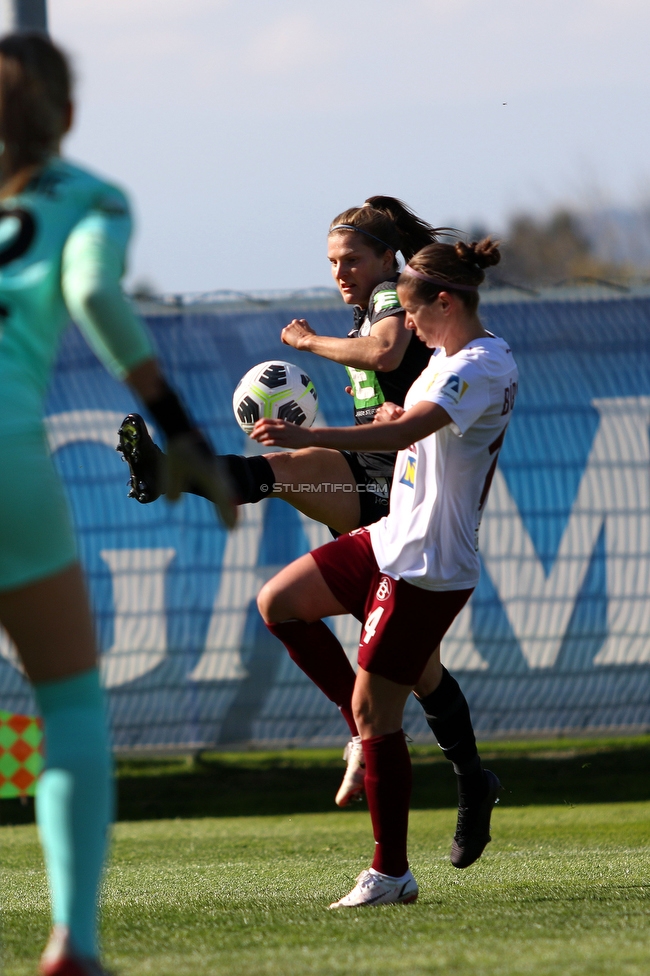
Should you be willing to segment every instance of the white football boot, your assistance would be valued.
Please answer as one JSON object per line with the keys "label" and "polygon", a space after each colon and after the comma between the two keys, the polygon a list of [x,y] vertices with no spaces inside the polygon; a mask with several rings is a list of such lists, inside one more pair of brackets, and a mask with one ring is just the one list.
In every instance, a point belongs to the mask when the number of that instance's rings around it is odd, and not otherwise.
{"label": "white football boot", "polygon": [[362,744],[360,736],[354,736],[346,745],[342,756],[347,762],[347,768],[340,787],[335,798],[335,803],[342,808],[355,799],[360,799],[364,789],[365,775],[365,762]]}
{"label": "white football boot", "polygon": [[418,896],[418,886],[409,868],[402,877],[397,878],[380,873],[372,868],[362,871],[357,879],[357,883],[350,893],[328,907],[332,909],[346,907],[359,907],[375,905],[401,903],[407,904],[415,901]]}

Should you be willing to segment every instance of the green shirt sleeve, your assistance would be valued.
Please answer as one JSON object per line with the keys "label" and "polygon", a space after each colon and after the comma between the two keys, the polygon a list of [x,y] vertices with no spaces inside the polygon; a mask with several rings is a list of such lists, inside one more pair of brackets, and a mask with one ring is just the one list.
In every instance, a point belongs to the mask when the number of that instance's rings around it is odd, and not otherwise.
{"label": "green shirt sleeve", "polygon": [[121,380],[138,364],[155,355],[152,340],[143,322],[135,313],[123,294],[120,283],[125,267],[125,254],[131,231],[131,219],[126,198],[117,190],[106,187],[91,208],[70,232],[62,253],[61,285],[63,296],[70,315],[81,330],[93,350],[112,374]]}

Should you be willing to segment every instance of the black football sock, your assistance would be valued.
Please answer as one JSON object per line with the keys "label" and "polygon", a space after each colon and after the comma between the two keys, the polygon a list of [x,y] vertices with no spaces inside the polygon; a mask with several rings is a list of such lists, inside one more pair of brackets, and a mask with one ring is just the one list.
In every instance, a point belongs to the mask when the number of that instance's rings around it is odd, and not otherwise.
{"label": "black football sock", "polygon": [[443,666],[441,682],[435,690],[424,698],[418,699],[424,711],[426,720],[446,758],[452,762],[457,778],[459,799],[463,804],[482,797],[487,790],[487,786],[478,754],[468,703],[458,683]]}
{"label": "black football sock", "polygon": [[[217,455],[220,461],[224,463],[226,467],[235,491],[237,504],[256,503],[272,493],[274,478],[274,473],[268,461],[262,456],[247,457],[235,455]],[[198,485],[192,484],[185,491],[203,497],[207,497],[202,487]]]}
{"label": "black football sock", "polygon": [[463,764],[454,763],[453,767],[457,777],[457,784],[459,800],[459,805],[466,805],[474,801],[483,799],[488,790],[488,785],[478,753],[471,762]]}
{"label": "black football sock", "polygon": [[220,458],[226,465],[235,489],[239,504],[256,503],[272,494],[275,476],[268,460],[262,456],[247,457],[235,455],[221,455]]}

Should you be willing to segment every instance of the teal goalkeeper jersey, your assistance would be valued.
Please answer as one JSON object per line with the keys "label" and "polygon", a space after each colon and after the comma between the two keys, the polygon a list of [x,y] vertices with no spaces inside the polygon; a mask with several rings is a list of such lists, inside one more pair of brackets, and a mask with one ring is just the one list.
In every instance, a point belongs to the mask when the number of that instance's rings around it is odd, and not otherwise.
{"label": "teal goalkeeper jersey", "polygon": [[132,224],[128,202],[122,190],[55,156],[19,195],[0,201],[0,432],[40,425],[44,395],[60,338],[70,318],[76,322],[99,357],[115,376],[122,379],[133,367],[153,355],[152,343],[145,328],[123,296],[120,286]]}

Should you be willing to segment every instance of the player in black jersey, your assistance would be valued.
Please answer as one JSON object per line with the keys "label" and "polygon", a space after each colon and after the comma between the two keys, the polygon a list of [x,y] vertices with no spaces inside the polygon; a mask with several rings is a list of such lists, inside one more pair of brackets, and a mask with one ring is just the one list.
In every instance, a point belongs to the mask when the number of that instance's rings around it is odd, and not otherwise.
{"label": "player in black jersey", "polygon": [[[404,334],[404,311],[400,305],[396,290],[397,273],[375,284],[368,296],[359,293],[365,284],[365,291],[373,284],[374,275],[368,280],[357,283],[359,266],[364,260],[363,248],[372,253],[372,238],[344,221],[352,218],[349,211],[334,221],[329,234],[328,253],[334,277],[347,304],[354,300],[354,327],[347,337],[363,340],[352,345],[347,339],[316,335],[305,320],[295,320],[283,330],[282,341],[298,349],[309,351],[345,365],[350,381],[347,390],[354,399],[355,424],[371,423],[379,407],[386,401],[403,403],[406,391],[427,365],[431,352],[420,342]],[[350,528],[371,524],[386,514],[396,454],[373,452],[341,452],[350,470],[356,489],[356,498],[347,493],[342,514]],[[342,528],[326,520],[338,533]],[[388,260],[393,252],[387,250]]]}
{"label": "player in black jersey", "polygon": [[[347,338],[316,335],[305,320],[294,320],[282,331],[281,340],[292,347],[310,351],[347,367],[356,423],[370,423],[378,407],[386,400],[402,405],[406,392],[428,363],[430,353],[404,325],[404,310],[400,307],[395,286],[400,256],[405,260],[436,239],[436,231],[396,198],[374,196],[362,205],[345,211],[333,220],[328,233],[328,254],[334,278],[346,304],[354,305],[355,327]],[[222,455],[233,484],[234,492],[241,504],[257,502],[269,496],[282,498],[311,519],[327,524],[337,535],[376,521],[387,513],[395,454],[343,452],[309,448],[299,451],[250,457]],[[143,419],[130,414],[121,427],[119,448],[131,467],[131,496],[145,504],[155,500],[165,491],[164,459],[149,437]],[[326,486],[329,490],[304,492],[304,485]]]}
{"label": "player in black jersey", "polygon": [[[370,423],[384,401],[403,406],[406,393],[428,363],[431,353],[404,324],[405,314],[396,292],[400,253],[405,261],[436,239],[436,231],[396,198],[374,195],[361,206],[349,209],[334,218],[328,232],[328,255],[334,279],[346,304],[354,306],[354,328],[347,338],[317,335],[305,320],[293,320],[282,332],[282,342],[347,366],[356,424]],[[290,452],[248,457],[233,455],[220,456],[229,471],[239,503],[255,503],[269,496],[282,498],[304,514],[331,527],[337,535],[374,523],[387,514],[395,453],[347,452],[312,447]],[[355,674],[339,645],[323,656],[319,649],[290,651],[293,660],[340,709],[353,737],[346,748],[347,770],[335,801],[343,807],[364,790],[365,769],[361,742],[348,701]],[[459,794],[481,774],[468,705],[456,681],[445,671],[440,687],[422,701],[427,720],[447,758],[453,762],[459,779]],[[144,504],[164,493],[164,457],[150,439],[143,419],[129,414],[120,430],[120,448],[131,467],[131,495]],[[306,484],[341,486],[338,491],[302,492],[300,486]],[[465,851],[460,868],[474,860]],[[282,486],[282,492],[273,492],[274,484]]]}

